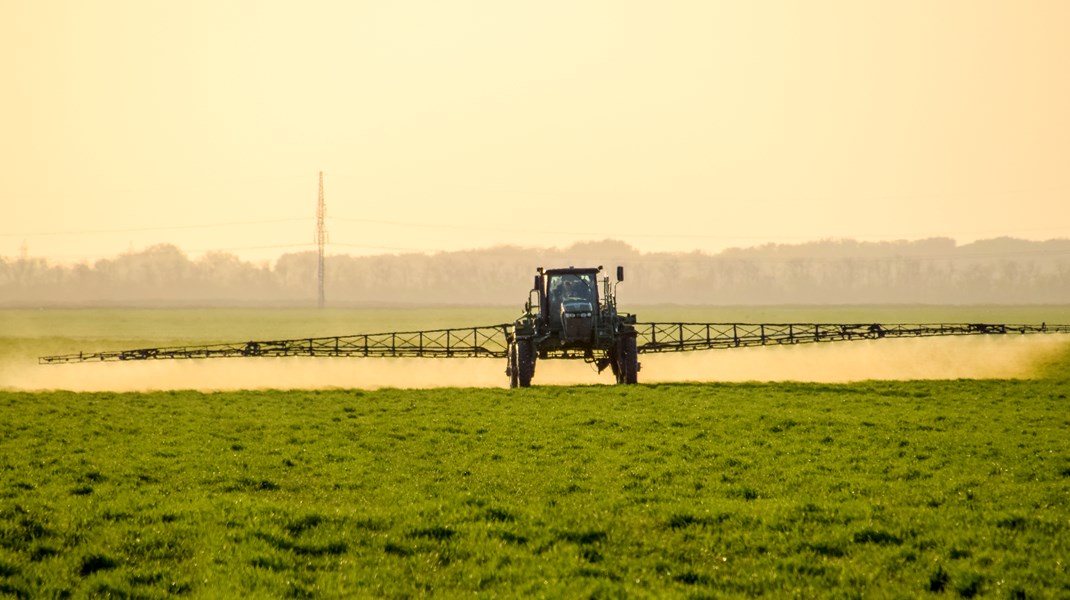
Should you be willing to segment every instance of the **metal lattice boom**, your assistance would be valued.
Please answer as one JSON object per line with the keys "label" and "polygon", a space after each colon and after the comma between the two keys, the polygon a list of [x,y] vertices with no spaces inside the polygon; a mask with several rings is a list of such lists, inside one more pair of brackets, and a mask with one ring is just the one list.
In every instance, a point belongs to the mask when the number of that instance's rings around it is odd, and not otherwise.
{"label": "metal lattice boom", "polygon": [[[267,341],[94,352],[40,357],[39,364],[54,364],[83,362],[238,357],[276,357],[299,356],[324,357],[427,357],[507,358],[508,354],[508,335],[511,324],[485,326]],[[950,324],[836,324],[802,323],[776,324],[651,322],[635,324],[638,353],[675,352],[760,346],[899,338],[946,336],[1070,333],[1070,325]],[[551,358],[584,358],[583,353],[566,353]]]}
{"label": "metal lattice boom", "polygon": [[948,324],[829,324],[807,323],[770,324],[721,323],[639,323],[635,325],[637,332],[637,345],[639,353],[672,352],[771,345],[782,345],[891,338],[908,338],[942,336],[1013,334],[1070,333],[1070,325]]}
{"label": "metal lattice boom", "polygon": [[239,343],[153,348],[73,354],[41,357],[38,363],[45,364],[102,361],[221,358],[226,357],[276,357],[299,356],[326,357],[482,357],[505,358],[507,354],[506,332],[509,325],[484,326],[405,332],[394,332],[270,341],[254,341]]}

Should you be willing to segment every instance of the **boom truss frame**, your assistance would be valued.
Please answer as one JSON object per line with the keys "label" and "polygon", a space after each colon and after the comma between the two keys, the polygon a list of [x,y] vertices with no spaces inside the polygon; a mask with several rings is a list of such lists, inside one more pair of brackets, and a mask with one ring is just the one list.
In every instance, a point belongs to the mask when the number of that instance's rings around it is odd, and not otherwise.
{"label": "boom truss frame", "polygon": [[432,357],[505,358],[508,353],[506,334],[509,324],[473,327],[307,338],[297,339],[154,348],[72,354],[41,357],[39,363],[44,364],[107,361],[222,358],[231,357],[381,357],[385,358],[420,357]]}
{"label": "boom truss frame", "polygon": [[[39,364],[54,364],[109,361],[243,357],[369,357],[392,358],[508,358],[510,323],[484,326],[264,341],[93,352],[39,357]],[[918,337],[1070,333],[1070,325],[990,324],[851,324],[789,323],[783,324],[650,322],[634,324],[638,353],[660,353],[761,346]],[[585,358],[580,354],[555,354],[547,358]]]}
{"label": "boom truss frame", "polygon": [[812,323],[760,324],[738,323],[640,323],[636,324],[638,349],[640,353],[674,352],[773,345],[786,345],[894,338],[907,338],[947,336],[1062,333],[1070,333],[1070,325],[974,324],[830,324]]}

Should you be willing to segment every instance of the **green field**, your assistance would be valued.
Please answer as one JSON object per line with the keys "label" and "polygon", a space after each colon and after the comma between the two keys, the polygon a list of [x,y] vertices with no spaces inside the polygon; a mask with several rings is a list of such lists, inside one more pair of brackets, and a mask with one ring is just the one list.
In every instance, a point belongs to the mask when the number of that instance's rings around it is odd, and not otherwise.
{"label": "green field", "polygon": [[111,593],[114,597],[215,596],[339,597],[352,594],[396,596],[470,592],[509,596],[665,595],[684,596],[756,595],[911,596],[937,591],[964,596],[1047,597],[1070,594],[1065,562],[1070,550],[1070,422],[1066,378],[1031,381],[882,382],[845,385],[799,384],[721,384],[479,390],[475,389],[132,394],[6,393],[0,396],[0,592],[24,598]]}
{"label": "green field", "polygon": [[[519,390],[473,388],[119,393],[0,391],[0,597],[393,597],[470,595],[496,597],[914,597],[918,596],[1020,598],[1070,597],[1070,404],[1070,352],[1065,344],[1033,366],[1034,378],[822,383],[682,383],[629,386],[548,386]],[[36,326],[5,330],[5,361],[73,342],[123,343],[144,337],[142,324],[88,323],[64,338],[45,312]],[[132,316],[171,328],[162,337],[199,341],[206,330],[174,323],[156,312]],[[225,336],[264,323],[204,314]],[[279,328],[299,329],[296,314]],[[304,326],[338,326],[312,318]]]}

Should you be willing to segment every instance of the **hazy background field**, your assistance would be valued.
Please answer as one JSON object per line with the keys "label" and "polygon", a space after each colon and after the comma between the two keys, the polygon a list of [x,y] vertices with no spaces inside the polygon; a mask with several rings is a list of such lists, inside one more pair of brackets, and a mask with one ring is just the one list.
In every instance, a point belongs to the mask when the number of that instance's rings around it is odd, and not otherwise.
{"label": "hazy background field", "polygon": [[[349,388],[464,386],[501,387],[507,385],[503,361],[488,359],[394,359],[262,358],[39,365],[37,356],[110,350],[472,326],[511,322],[519,311],[498,307],[479,308],[351,309],[154,309],[0,310],[0,389],[32,390],[121,391],[184,389],[219,390],[266,388]],[[1029,378],[1037,368],[1070,344],[1065,336],[1007,336],[933,338],[741,349],[642,356],[641,382],[692,381],[798,381],[837,382],[873,379]],[[635,309],[641,321],[794,322],[945,322],[1070,323],[1070,306],[891,307],[887,306],[764,307],[700,307],[648,306]],[[537,367],[536,384],[613,383],[608,371],[600,375],[582,361],[541,361]]]}
{"label": "hazy background field", "polygon": [[[324,288],[328,307],[443,305],[470,306],[518,306],[529,288],[536,266],[626,266],[626,282],[620,289],[622,302],[632,305],[660,304],[738,306],[750,305],[881,304],[914,305],[1059,304],[1070,298],[1070,239],[1034,241],[1002,237],[961,244],[947,237],[871,243],[848,239],[730,248],[720,252],[642,252],[631,243],[609,239],[580,242],[563,247],[533,246],[502,246],[429,254],[412,252],[357,256],[328,249],[324,261]],[[306,307],[316,305],[318,281],[317,252],[287,252],[271,261],[249,262],[225,251],[194,257],[174,245],[163,243],[94,261],[68,264],[30,255],[0,258],[0,307],[152,306],[157,307],[223,306]]]}

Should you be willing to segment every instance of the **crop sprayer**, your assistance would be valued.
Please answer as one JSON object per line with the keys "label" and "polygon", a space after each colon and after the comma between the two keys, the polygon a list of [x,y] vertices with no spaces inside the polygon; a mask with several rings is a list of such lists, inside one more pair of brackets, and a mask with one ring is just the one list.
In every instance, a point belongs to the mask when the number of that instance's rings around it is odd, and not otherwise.
{"label": "crop sprayer", "polygon": [[469,327],[201,345],[93,352],[39,357],[40,364],[171,359],[192,359],[238,357],[352,357],[489,358],[506,359],[510,387],[530,387],[538,361],[553,359],[583,360],[596,366],[599,373],[610,367],[618,384],[635,384],[638,380],[640,354],[845,341],[942,336],[1003,335],[1070,333],[1070,325],[959,323],[919,324],[740,323],[688,322],[639,322],[634,314],[618,312],[615,287],[625,279],[623,267],[616,268],[616,283],[606,276],[599,280],[603,267],[538,269],[522,315],[512,323]]}

